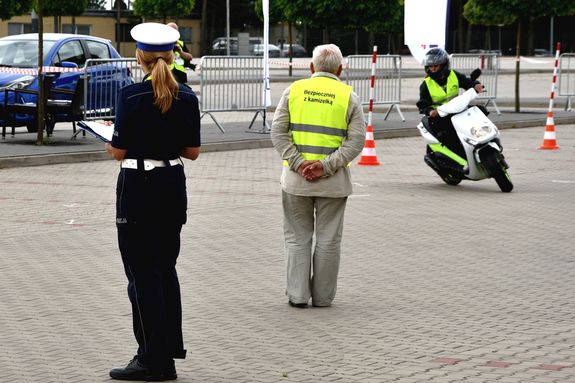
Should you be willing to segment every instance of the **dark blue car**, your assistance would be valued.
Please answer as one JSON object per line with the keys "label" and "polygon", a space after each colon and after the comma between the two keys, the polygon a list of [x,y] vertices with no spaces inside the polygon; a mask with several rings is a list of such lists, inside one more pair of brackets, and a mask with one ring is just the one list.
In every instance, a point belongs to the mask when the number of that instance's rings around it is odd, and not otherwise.
{"label": "dark blue car", "polygon": [[[117,89],[133,82],[129,69],[125,68],[120,70],[112,61],[86,67],[87,60],[110,59],[121,59],[120,55],[108,40],[86,35],[81,35],[50,33],[43,33],[43,66],[52,67],[56,77],[51,88],[75,90],[77,81],[83,76],[88,76],[90,85],[85,91],[95,94],[86,94],[90,104],[84,106],[87,110],[104,110],[113,111]],[[0,38],[0,105],[4,105],[4,88],[38,90],[38,81],[36,71],[38,64],[38,34],[23,34]],[[29,131],[37,131],[33,117],[29,115],[18,115],[18,121],[21,126],[27,125]],[[22,93],[18,93],[16,103],[36,102],[36,96]],[[72,96],[55,93],[55,98],[68,98]]]}

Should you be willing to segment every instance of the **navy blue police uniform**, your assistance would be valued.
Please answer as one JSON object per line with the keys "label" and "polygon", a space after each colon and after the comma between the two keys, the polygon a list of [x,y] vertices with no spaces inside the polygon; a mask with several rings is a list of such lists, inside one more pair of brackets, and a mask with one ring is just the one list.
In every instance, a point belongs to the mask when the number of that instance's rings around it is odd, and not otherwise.
{"label": "navy blue police uniform", "polygon": [[127,150],[117,180],[116,221],[119,246],[128,282],[128,293],[133,313],[133,330],[139,346],[137,353],[138,361],[146,365],[173,368],[173,358],[185,358],[186,352],[183,345],[180,288],[175,266],[180,249],[180,231],[186,220],[187,199],[186,194],[186,179],[180,154],[185,147],[200,147],[200,120],[197,96],[186,84],[179,84],[179,91],[170,109],[164,115],[154,104],[154,93],[150,79],[146,77],[143,82],[130,85],[120,90],[116,116],[114,136],[111,143],[113,147]]}

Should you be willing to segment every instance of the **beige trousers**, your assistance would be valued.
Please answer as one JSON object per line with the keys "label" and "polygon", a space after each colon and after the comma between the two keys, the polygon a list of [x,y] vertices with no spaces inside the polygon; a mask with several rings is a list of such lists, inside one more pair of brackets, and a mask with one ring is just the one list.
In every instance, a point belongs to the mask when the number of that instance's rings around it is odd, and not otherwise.
{"label": "beige trousers", "polygon": [[287,263],[287,283],[286,294],[292,303],[307,303],[311,297],[313,306],[329,306],[335,297],[340,260],[340,253],[344,214],[347,197],[336,198],[299,196],[282,192],[283,217],[285,241],[285,251]]}

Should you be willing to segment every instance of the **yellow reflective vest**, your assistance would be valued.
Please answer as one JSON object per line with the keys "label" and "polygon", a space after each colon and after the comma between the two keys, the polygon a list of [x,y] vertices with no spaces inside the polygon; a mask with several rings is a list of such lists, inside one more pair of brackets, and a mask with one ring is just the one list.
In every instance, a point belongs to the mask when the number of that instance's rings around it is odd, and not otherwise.
{"label": "yellow reflective vest", "polygon": [[453,98],[457,96],[459,92],[459,84],[458,79],[454,71],[452,69],[447,79],[446,88],[444,89],[434,80],[429,76],[425,78],[425,82],[429,91],[432,101],[432,108],[436,109],[437,107],[448,102]]}
{"label": "yellow reflective vest", "polygon": [[305,160],[321,160],[341,146],[347,134],[347,113],[352,87],[332,78],[319,76],[297,81],[291,85],[288,106],[290,118],[290,132],[293,142]]}
{"label": "yellow reflective vest", "polygon": [[[174,58],[172,62],[169,66],[170,71],[171,70],[175,69],[181,71],[185,73],[185,67],[183,66],[184,62],[179,52],[174,51],[173,54],[174,54]],[[177,40],[177,44],[179,45],[182,50],[183,48],[183,44],[184,44],[182,40]]]}

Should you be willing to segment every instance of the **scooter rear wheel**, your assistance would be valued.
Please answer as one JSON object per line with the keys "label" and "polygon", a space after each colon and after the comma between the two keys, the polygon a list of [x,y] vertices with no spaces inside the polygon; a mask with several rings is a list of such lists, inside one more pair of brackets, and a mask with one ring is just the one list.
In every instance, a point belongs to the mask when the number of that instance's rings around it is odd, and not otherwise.
{"label": "scooter rear wheel", "polygon": [[482,156],[482,161],[490,174],[495,180],[502,192],[511,192],[514,186],[508,173],[505,165],[500,153],[494,150],[484,151],[485,152]]}

